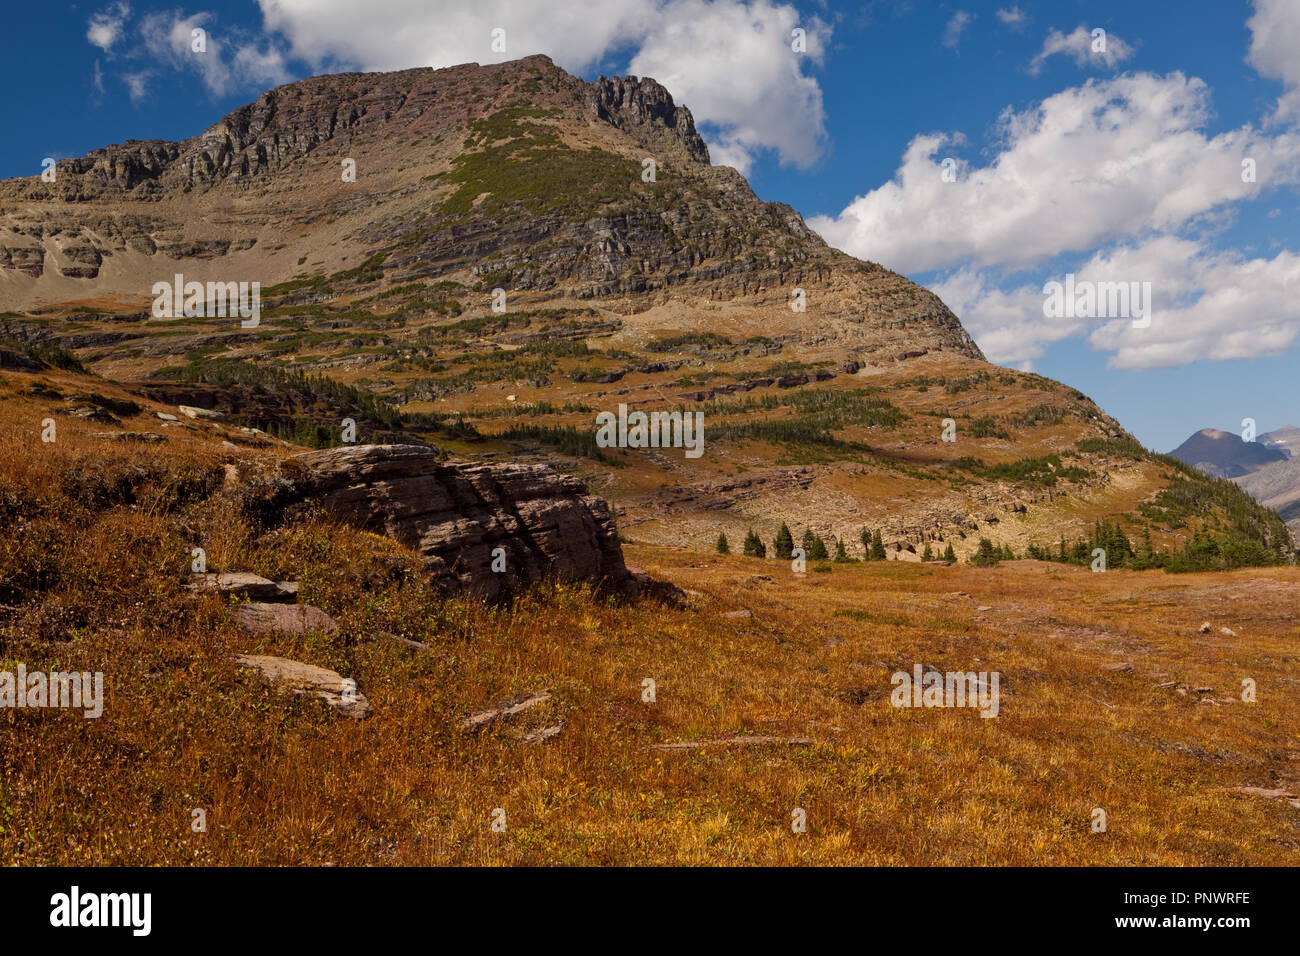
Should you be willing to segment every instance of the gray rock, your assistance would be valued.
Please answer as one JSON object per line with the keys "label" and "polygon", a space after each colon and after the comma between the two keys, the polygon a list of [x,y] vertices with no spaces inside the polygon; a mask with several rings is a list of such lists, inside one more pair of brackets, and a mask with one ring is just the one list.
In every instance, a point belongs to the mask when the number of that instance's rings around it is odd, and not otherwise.
{"label": "gray rock", "polygon": [[185,405],[178,405],[178,410],[187,417],[193,419],[207,419],[212,420],[221,419],[225,417],[223,413],[214,410]]}
{"label": "gray rock", "polygon": [[258,602],[292,602],[296,600],[299,582],[278,582],[247,572],[223,572],[217,573],[195,574],[193,582],[186,587],[196,591],[215,591],[223,595],[235,596]]}
{"label": "gray rock", "polygon": [[237,605],[234,610],[236,620],[249,633],[280,633],[298,634],[314,631],[319,631],[332,636],[337,634],[340,628],[328,614],[313,606],[269,603],[250,603]]}
{"label": "gray rock", "polygon": [[522,742],[528,744],[540,742],[546,740],[559,734],[563,728],[564,724],[560,723],[549,727],[544,728],[525,734],[520,738]]}
{"label": "gray rock", "polygon": [[346,680],[335,671],[286,658],[260,655],[238,655],[236,659],[241,666],[257,670],[277,688],[290,693],[315,697],[349,717],[362,718],[370,714],[371,706],[367,698],[356,688],[355,681]]}
{"label": "gray rock", "polygon": [[[588,494],[580,479],[561,475],[544,465],[484,464],[439,461],[437,449],[415,445],[367,445],[322,450],[296,455],[288,463],[298,501],[319,503],[336,516],[364,530],[381,533],[420,553],[433,580],[446,592],[472,591],[491,598],[512,587],[545,579],[600,581],[631,592],[638,586],[624,563],[612,514],[605,500]],[[504,555],[504,571],[492,570],[498,547]]]}
{"label": "gray rock", "polygon": [[550,691],[545,690],[525,696],[525,697],[473,715],[461,721],[460,728],[464,731],[475,733],[501,720],[510,718],[550,700],[551,696]]}

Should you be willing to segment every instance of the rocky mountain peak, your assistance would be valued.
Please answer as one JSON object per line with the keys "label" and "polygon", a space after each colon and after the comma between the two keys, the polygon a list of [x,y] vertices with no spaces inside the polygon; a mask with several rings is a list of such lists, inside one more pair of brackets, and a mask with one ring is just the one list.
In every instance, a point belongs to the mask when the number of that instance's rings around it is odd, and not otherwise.
{"label": "rocky mountain peak", "polygon": [[587,104],[600,119],[661,149],[677,147],[693,161],[707,165],[710,161],[707,146],[696,130],[691,112],[685,106],[676,106],[670,92],[652,78],[602,76],[588,86]]}

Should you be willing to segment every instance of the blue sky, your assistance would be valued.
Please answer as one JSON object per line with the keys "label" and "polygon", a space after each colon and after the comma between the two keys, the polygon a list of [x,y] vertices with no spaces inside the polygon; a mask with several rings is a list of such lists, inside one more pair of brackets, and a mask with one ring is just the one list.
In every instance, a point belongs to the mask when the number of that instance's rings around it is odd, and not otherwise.
{"label": "blue sky", "polygon": [[[895,269],[939,292],[993,360],[1055,377],[1089,394],[1148,445],[1167,451],[1198,427],[1237,429],[1251,417],[1263,432],[1300,419],[1300,0],[975,2],[781,3],[759,0],[303,0],[160,4],[137,2],[10,5],[0,76],[10,91],[11,134],[0,143],[0,176],[33,175],[45,156],[66,157],[127,138],[188,138],[267,87],[320,72],[496,61],[542,51],[579,76],[626,72],[655,76],[694,112],[715,157],[745,171],[760,196],[797,207],[832,244]],[[1147,329],[1122,318],[1053,319],[1043,315],[1043,285],[1071,273],[1088,282],[1150,282],[1155,310]],[[208,32],[207,56],[185,55],[195,27]],[[506,29],[507,52],[491,51],[490,31]],[[805,31],[806,50],[790,49],[795,28]],[[1255,166],[1254,182],[1243,181],[1242,162]]]}

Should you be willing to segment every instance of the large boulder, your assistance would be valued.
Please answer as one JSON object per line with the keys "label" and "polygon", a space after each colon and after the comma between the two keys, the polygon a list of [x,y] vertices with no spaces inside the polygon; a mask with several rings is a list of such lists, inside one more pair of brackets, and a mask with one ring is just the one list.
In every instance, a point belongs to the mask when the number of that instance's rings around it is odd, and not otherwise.
{"label": "large boulder", "polygon": [[290,602],[296,600],[299,584],[294,581],[277,582],[248,572],[196,573],[188,586],[190,590],[202,592],[213,591],[225,596],[247,599],[258,602]]}
{"label": "large boulder", "polygon": [[289,469],[298,497],[317,503],[354,526],[385,535],[419,552],[435,581],[450,593],[467,591],[493,597],[506,590],[550,577],[564,581],[589,581],[629,591],[636,586],[624,562],[613,517],[605,500],[588,494],[582,482],[543,465],[483,464],[439,460],[436,449],[413,445],[362,445],[309,452],[292,457]]}

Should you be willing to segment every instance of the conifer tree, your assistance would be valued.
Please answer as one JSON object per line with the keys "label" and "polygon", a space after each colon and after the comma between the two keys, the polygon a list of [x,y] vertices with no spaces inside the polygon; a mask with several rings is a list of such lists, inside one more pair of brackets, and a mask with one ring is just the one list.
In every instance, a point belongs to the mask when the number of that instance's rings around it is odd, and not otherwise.
{"label": "conifer tree", "polygon": [[752,528],[748,531],[743,548],[743,552],[745,556],[764,558],[766,557],[766,547],[761,539]]}
{"label": "conifer tree", "polygon": [[842,537],[839,537],[837,541],[833,560],[838,563],[843,563],[849,560]]}
{"label": "conifer tree", "polygon": [[881,532],[877,529],[872,536],[871,553],[872,560],[885,560],[886,554]]}
{"label": "conifer tree", "polygon": [[1000,550],[996,548],[988,538],[980,538],[976,553],[969,558],[969,564],[980,567],[991,567],[998,563],[1000,556]]}
{"label": "conifer tree", "polygon": [[948,542],[944,551],[943,559],[948,562],[956,562],[956,557],[951,542]]}
{"label": "conifer tree", "polygon": [[729,544],[725,534],[720,532],[715,545],[716,551],[720,554],[730,554]]}
{"label": "conifer tree", "polygon": [[923,551],[921,559],[924,562],[929,562],[933,560],[933,554],[930,543],[926,541]]}
{"label": "conifer tree", "polygon": [[804,550],[807,560],[827,560],[828,552],[822,539],[809,529],[805,531],[802,537],[800,546]]}
{"label": "conifer tree", "polygon": [[774,552],[777,558],[783,560],[787,560],[791,559],[794,547],[792,535],[787,525],[783,522],[780,527],[774,542]]}

